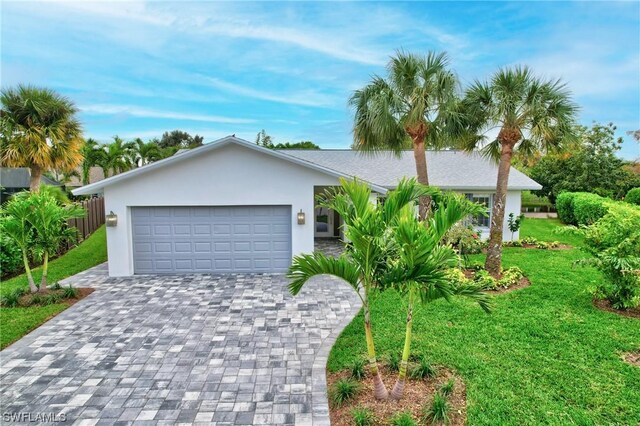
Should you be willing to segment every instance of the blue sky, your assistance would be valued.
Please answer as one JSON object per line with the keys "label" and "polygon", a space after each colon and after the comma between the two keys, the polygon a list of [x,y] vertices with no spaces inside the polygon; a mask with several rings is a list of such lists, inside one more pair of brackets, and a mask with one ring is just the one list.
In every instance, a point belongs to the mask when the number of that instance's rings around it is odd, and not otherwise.
{"label": "blue sky", "polygon": [[[640,2],[521,2],[333,3],[103,2],[43,3],[2,1],[1,42],[1,87],[27,83],[51,87],[73,99],[79,106],[86,136],[106,141],[116,134],[126,138],[160,136],[165,130],[180,129],[200,134],[210,141],[231,133],[252,140],[263,127],[277,142],[311,140],[326,148],[344,148],[350,145],[352,116],[346,104],[350,93],[366,83],[372,74],[383,74],[388,57],[398,48],[414,52],[447,51],[463,85],[477,79],[485,79],[498,67],[526,63],[542,76],[564,79],[581,107],[580,121],[589,125],[593,120],[618,124],[620,134],[640,127]],[[640,146],[627,136],[621,155],[627,158],[640,158]]]}

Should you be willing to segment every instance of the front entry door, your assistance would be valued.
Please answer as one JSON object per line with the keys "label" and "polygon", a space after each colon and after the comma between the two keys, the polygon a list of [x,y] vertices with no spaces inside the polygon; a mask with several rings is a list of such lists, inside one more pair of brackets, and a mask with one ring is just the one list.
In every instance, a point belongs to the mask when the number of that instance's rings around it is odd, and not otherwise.
{"label": "front entry door", "polygon": [[325,207],[316,207],[314,216],[315,236],[318,237],[334,237],[333,211]]}

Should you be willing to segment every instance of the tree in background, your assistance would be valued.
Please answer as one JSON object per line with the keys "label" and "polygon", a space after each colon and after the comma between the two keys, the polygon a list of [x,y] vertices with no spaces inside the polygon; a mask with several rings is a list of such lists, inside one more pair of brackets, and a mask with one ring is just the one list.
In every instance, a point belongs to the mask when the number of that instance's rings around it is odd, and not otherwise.
{"label": "tree in background", "polygon": [[261,146],[266,148],[279,150],[280,149],[304,149],[317,150],[322,149],[317,145],[310,141],[291,142],[279,143],[275,144],[272,137],[266,133],[267,132],[263,129],[257,134],[255,142],[258,146]]}
{"label": "tree in background", "polygon": [[550,153],[542,157],[529,171],[530,176],[543,186],[542,190],[534,192],[540,196],[548,196],[550,201],[554,204],[557,195],[564,191],[573,192],[592,192],[602,196],[617,198],[623,197],[629,189],[640,185],[640,175],[634,173],[617,154],[623,142],[622,138],[615,138],[616,127],[611,123],[604,125],[595,122],[590,128],[583,126],[577,126],[575,131],[578,136],[578,142],[573,144],[571,149],[564,153]]}
{"label": "tree in background", "polygon": [[[349,101],[350,106],[355,110],[354,137],[354,148],[363,151],[390,150],[398,154],[409,147],[413,147],[418,182],[424,185],[429,185],[425,147],[436,149],[452,144],[453,137],[461,127],[462,122],[457,112],[457,78],[447,67],[449,62],[446,54],[429,52],[426,57],[399,52],[390,61],[387,67],[388,75],[386,79],[375,76],[367,86],[354,92]],[[419,214],[421,219],[425,219],[430,209],[431,199],[426,195],[420,202]]]}
{"label": "tree in background", "polygon": [[0,141],[0,165],[11,167],[28,167],[31,173],[30,190],[38,191],[43,173],[52,170],[71,172],[82,162],[82,148],[83,142],[81,125],[76,117],[77,109],[72,101],[49,89],[20,85],[18,87],[3,90],[0,96],[2,107],[0,118],[2,135]]}
{"label": "tree in background", "polygon": [[102,160],[99,164],[103,171],[105,178],[129,170],[133,167],[129,153],[130,149],[130,146],[125,144],[124,140],[117,136],[114,136],[114,141],[103,146],[104,152],[104,156]]}
{"label": "tree in background", "polygon": [[96,140],[89,138],[86,141],[82,149],[83,161],[81,165],[81,178],[82,184],[86,185],[90,183],[91,168],[99,165],[105,161],[105,152],[103,146],[99,144]]}
{"label": "tree in background", "polygon": [[194,148],[203,145],[203,137],[198,135],[192,136],[187,132],[179,130],[172,130],[174,131],[164,133],[158,143],[159,147],[163,149],[172,148],[176,151],[182,148]]}
{"label": "tree in background", "polygon": [[134,154],[134,162],[137,168],[138,167],[145,165],[151,162],[157,161],[163,158],[163,152],[158,143],[156,143],[154,139],[146,143],[140,138],[136,138],[133,142],[134,142],[134,146],[133,150]]}
{"label": "tree in background", "polygon": [[[498,70],[487,83],[477,81],[468,88],[462,105],[465,117],[469,120],[470,128],[477,136],[464,139],[464,149],[473,150],[481,147],[484,154],[498,162],[498,173],[496,190],[491,218],[490,234],[485,267],[493,276],[501,273],[503,226],[509,175],[514,154],[519,151],[524,155],[531,156],[537,151],[547,152],[560,149],[567,143],[575,139],[574,128],[575,116],[577,109],[564,85],[559,81],[544,81],[535,77],[527,67],[516,67]],[[495,140],[483,147],[486,132],[498,128],[499,132]]]}

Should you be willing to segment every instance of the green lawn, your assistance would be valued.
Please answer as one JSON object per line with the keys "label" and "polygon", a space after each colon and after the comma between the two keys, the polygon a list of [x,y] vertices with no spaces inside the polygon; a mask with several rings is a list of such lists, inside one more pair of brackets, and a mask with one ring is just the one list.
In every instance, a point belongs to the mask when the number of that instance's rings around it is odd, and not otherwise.
{"label": "green lawn", "polygon": [[[107,260],[105,227],[101,227],[97,230],[86,240],[59,258],[50,263],[48,280],[51,284],[104,262]],[[9,308],[0,308],[0,350],[26,334],[53,316],[66,309],[67,304],[54,304],[43,307]],[[0,283],[0,295],[5,294],[16,288],[28,288],[28,283],[24,274]],[[38,283],[42,271],[38,267],[34,272],[34,277]]]}
{"label": "green lawn", "polygon": [[[458,301],[453,304],[438,302],[419,310],[414,316],[414,337],[412,349],[417,354],[425,354],[435,363],[455,368],[467,383],[468,423],[472,425],[535,425],[542,424],[567,425],[638,424],[640,420],[640,368],[623,363],[619,357],[622,352],[640,348],[640,320],[622,317],[594,309],[587,289],[600,279],[599,273],[592,268],[572,267],[572,262],[585,255],[578,249],[557,251],[513,248],[504,251],[504,266],[518,265],[532,281],[531,287],[495,297],[494,313],[486,315],[477,307],[465,301]],[[385,293],[376,300],[373,309],[374,331],[380,359],[392,351],[401,352],[404,334],[404,313],[395,294]],[[327,367],[333,371],[346,368],[355,358],[366,354],[361,314],[344,331],[331,352]],[[572,245],[579,245],[579,239],[573,236],[553,234],[553,230],[560,222],[544,219],[527,219],[523,224],[522,235],[549,241],[557,240]]]}

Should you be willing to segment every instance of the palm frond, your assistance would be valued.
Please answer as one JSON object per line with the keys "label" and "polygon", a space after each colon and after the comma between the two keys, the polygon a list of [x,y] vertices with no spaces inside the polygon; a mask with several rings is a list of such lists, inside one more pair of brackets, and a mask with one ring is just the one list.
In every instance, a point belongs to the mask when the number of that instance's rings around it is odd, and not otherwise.
{"label": "palm frond", "polygon": [[287,276],[291,281],[289,285],[289,289],[292,295],[297,295],[308,280],[315,276],[322,275],[331,275],[339,278],[345,281],[350,285],[358,292],[359,290],[359,277],[360,273],[359,268],[344,255],[336,258],[324,255],[318,251],[313,254],[306,254],[295,256],[289,269]]}

